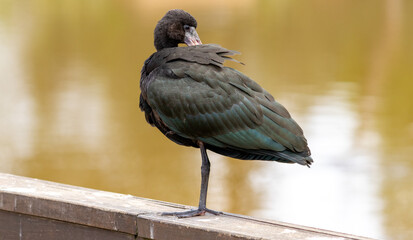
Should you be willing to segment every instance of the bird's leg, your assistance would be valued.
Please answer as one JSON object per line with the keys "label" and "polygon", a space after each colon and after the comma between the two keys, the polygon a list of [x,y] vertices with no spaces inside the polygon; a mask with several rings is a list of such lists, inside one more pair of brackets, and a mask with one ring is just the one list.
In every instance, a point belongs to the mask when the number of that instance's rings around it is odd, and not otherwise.
{"label": "bird's leg", "polygon": [[211,210],[206,208],[206,202],[208,185],[210,169],[210,162],[204,145],[203,142],[199,141],[198,144],[200,148],[201,152],[202,161],[201,172],[202,179],[201,180],[201,187],[200,194],[199,205],[198,209],[182,212],[178,212],[162,213],[162,215],[169,215],[176,216],[180,218],[190,217],[197,216],[201,216],[205,215],[206,212],[216,215],[222,214],[222,212],[219,212]]}
{"label": "bird's leg", "polygon": [[219,212],[211,210],[206,208],[206,202],[208,186],[210,170],[210,162],[204,145],[203,142],[199,142],[199,146],[200,146],[202,160],[201,173],[202,180],[201,181],[201,186],[199,204],[198,210],[200,210],[201,214],[199,215],[204,215],[206,211],[207,212],[217,215],[222,214],[222,212]]}
{"label": "bird's leg", "polygon": [[200,146],[202,160],[201,171],[201,185],[200,194],[199,205],[199,209],[206,209],[206,203],[208,184],[209,180],[210,168],[210,162],[206,152],[206,150],[202,142],[199,144]]}

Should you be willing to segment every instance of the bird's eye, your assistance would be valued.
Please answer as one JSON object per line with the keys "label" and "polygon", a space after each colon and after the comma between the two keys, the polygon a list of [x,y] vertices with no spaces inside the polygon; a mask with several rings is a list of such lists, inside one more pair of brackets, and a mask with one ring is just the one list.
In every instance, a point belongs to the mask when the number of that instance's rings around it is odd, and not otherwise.
{"label": "bird's eye", "polygon": [[188,31],[190,28],[190,26],[186,25],[183,26],[185,31]]}

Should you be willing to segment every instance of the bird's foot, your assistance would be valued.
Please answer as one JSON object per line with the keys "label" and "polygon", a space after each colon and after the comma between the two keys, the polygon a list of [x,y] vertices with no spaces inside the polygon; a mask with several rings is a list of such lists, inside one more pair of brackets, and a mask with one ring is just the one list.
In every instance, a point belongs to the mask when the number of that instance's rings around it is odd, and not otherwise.
{"label": "bird's foot", "polygon": [[165,212],[160,214],[163,216],[175,216],[179,218],[185,218],[199,216],[204,216],[207,212],[212,214],[214,215],[218,215],[222,214],[222,212],[216,211],[206,208],[198,208],[200,209],[186,211],[184,212]]}

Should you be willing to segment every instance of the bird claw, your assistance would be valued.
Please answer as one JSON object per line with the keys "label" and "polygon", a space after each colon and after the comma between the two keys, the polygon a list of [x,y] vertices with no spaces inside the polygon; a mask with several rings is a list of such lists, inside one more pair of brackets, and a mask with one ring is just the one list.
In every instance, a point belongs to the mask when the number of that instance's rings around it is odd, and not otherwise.
{"label": "bird claw", "polygon": [[164,212],[160,214],[163,216],[175,216],[179,218],[185,218],[199,216],[204,216],[207,212],[212,214],[214,215],[218,215],[222,214],[222,212],[216,211],[206,208],[202,209],[199,209],[191,210],[183,212]]}

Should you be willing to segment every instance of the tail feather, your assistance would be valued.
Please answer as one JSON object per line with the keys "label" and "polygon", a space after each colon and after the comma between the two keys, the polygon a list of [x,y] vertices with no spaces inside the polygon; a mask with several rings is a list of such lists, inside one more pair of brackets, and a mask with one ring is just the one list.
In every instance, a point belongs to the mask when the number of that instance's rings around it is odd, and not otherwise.
{"label": "tail feather", "polygon": [[285,159],[287,159],[293,162],[310,167],[310,166],[313,162],[313,158],[312,160],[311,156],[303,156],[299,154],[287,151],[282,151],[284,152],[276,152],[275,155],[278,155]]}
{"label": "tail feather", "polygon": [[313,160],[310,155],[311,155],[310,151],[301,152],[299,153],[286,150],[278,152],[277,151],[252,149],[240,149],[233,147],[224,148],[218,147],[211,145],[207,145],[208,149],[222,155],[243,160],[255,160],[272,161],[276,161],[286,163],[297,163],[301,165],[305,165],[309,167],[312,164]]}

